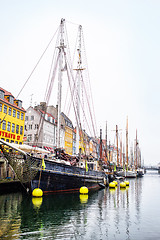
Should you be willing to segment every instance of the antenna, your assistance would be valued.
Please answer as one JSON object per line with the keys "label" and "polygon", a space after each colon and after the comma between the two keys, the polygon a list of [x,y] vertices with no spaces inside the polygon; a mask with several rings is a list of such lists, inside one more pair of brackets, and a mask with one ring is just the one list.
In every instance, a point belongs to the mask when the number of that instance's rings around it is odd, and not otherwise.
{"label": "antenna", "polygon": [[30,97],[31,97],[30,101],[30,105],[32,108],[32,102],[33,98],[32,100],[33,94],[31,94]]}

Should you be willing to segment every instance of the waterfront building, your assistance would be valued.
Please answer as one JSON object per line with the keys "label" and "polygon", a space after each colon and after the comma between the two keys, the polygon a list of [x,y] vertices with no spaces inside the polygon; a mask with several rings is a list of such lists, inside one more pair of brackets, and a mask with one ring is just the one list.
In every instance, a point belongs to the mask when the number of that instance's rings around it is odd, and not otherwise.
{"label": "waterfront building", "polygon": [[76,155],[76,128],[74,128],[73,131],[73,155]]}
{"label": "waterfront building", "polygon": [[[57,140],[57,125],[56,114],[56,110],[57,109],[52,106],[46,107],[46,103],[41,101],[40,105],[35,106],[34,108],[30,106],[26,111],[25,126],[25,128],[24,137],[27,144],[33,146],[35,145],[39,147],[43,148],[52,152],[56,146]],[[60,147],[64,149],[64,123],[63,118],[61,122],[60,139]]]}
{"label": "waterfront building", "polygon": [[66,153],[72,155],[73,153],[73,134],[74,130],[72,122],[64,113],[61,113],[61,115],[64,119],[65,123],[65,129],[64,144],[64,148]]}
{"label": "waterfront building", "polygon": [[13,142],[18,144],[22,144],[23,143],[24,129],[25,113],[25,109],[22,106],[22,101],[18,99],[17,99],[9,92],[2,88],[0,88],[0,139],[4,140],[4,141],[12,143]]}
{"label": "waterfront building", "polygon": [[[64,149],[65,145],[65,120],[61,112],[60,119],[60,148]],[[56,121],[55,120],[56,125],[55,123],[56,131],[56,139],[54,144],[57,148],[57,141],[58,143],[57,136],[57,129],[58,113],[58,106],[55,107],[52,105],[48,106],[47,107],[47,112],[54,116],[54,117]]]}
{"label": "waterfront building", "polygon": [[[24,131],[25,111],[25,110],[22,106],[22,101],[18,99],[15,98],[11,93],[6,90],[2,88],[0,88],[0,139],[10,143],[22,144],[23,143]],[[14,172],[10,165],[5,160],[1,153],[0,154],[0,179],[3,178],[14,178],[15,176]]]}

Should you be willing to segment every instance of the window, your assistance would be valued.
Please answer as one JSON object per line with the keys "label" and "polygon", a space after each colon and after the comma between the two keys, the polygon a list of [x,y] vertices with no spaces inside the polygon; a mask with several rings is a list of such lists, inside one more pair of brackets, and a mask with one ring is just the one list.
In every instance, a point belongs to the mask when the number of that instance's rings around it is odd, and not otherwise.
{"label": "window", "polygon": [[16,117],[16,111],[17,110],[13,109],[13,117]]}
{"label": "window", "polygon": [[32,114],[31,119],[32,120],[34,120],[34,116]]}
{"label": "window", "polygon": [[14,140],[9,141],[12,143],[14,143]]}
{"label": "window", "polygon": [[0,98],[4,100],[4,91],[0,90]]}
{"label": "window", "polygon": [[21,112],[17,111],[17,116],[18,120],[20,117],[20,113]]}
{"label": "window", "polygon": [[35,129],[38,129],[38,124],[35,124]]}
{"label": "window", "polygon": [[18,135],[19,131],[19,125],[16,125],[16,132]]}
{"label": "window", "polygon": [[14,102],[14,97],[12,96],[9,97],[9,101],[12,105]]}
{"label": "window", "polygon": [[21,114],[21,120],[25,119],[24,118],[24,114],[22,112]]}
{"label": "window", "polygon": [[16,132],[15,131],[15,125],[16,124],[12,123],[12,133]]}
{"label": "window", "polygon": [[27,140],[30,141],[32,140],[32,134],[29,134]]}
{"label": "window", "polygon": [[28,121],[28,116],[25,116],[25,120]]}
{"label": "window", "polygon": [[4,113],[7,113],[7,107],[8,106],[4,105]]}
{"label": "window", "polygon": [[0,103],[0,112],[2,112],[2,103]]}
{"label": "window", "polygon": [[21,108],[22,108],[22,101],[20,100],[17,101],[17,106]]}
{"label": "window", "polygon": [[32,130],[32,125],[29,125],[29,129]]}
{"label": "window", "polygon": [[9,110],[8,113],[11,117],[12,111],[12,110],[9,106]]}
{"label": "window", "polygon": [[9,142],[9,139],[6,139],[6,142]]}
{"label": "window", "polygon": [[20,133],[22,136],[23,132],[23,126],[20,126]]}
{"label": "window", "polygon": [[6,130],[6,122],[7,121],[3,120],[2,127],[3,130]]}
{"label": "window", "polygon": [[11,124],[12,123],[8,122],[7,128],[7,132],[8,130],[10,133]]}
{"label": "window", "polygon": [[34,141],[38,141],[38,135],[36,134],[34,134]]}

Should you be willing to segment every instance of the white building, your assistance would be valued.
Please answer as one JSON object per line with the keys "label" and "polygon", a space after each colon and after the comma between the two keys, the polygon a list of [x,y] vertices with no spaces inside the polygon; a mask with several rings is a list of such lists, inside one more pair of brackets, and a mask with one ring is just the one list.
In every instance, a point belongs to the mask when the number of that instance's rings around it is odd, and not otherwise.
{"label": "white building", "polygon": [[[50,106],[49,110],[47,107],[47,112],[45,111],[46,107],[45,103],[40,103],[40,105],[35,107],[34,108],[30,106],[26,111],[24,137],[25,143],[26,143],[33,146],[34,145],[44,148],[49,148],[54,149],[56,146],[57,138],[56,140],[57,134],[57,125],[56,116],[54,116],[50,113],[52,112],[56,113],[56,109],[52,106]],[[61,124],[60,137],[60,144],[63,149],[64,147],[64,131],[63,124]]]}

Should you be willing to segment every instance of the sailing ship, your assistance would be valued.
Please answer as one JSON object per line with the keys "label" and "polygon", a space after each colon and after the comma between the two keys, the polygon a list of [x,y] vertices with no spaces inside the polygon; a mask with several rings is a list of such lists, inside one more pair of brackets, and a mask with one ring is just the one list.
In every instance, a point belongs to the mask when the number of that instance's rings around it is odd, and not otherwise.
{"label": "sailing ship", "polygon": [[[44,194],[59,192],[65,192],[78,191],[82,186],[86,186],[89,190],[94,189],[98,189],[106,186],[108,181],[107,176],[103,170],[101,158],[98,160],[93,158],[89,160],[87,156],[82,158],[79,146],[79,133],[82,132],[82,124],[80,120],[80,111],[79,113],[80,103],[79,95],[80,89],[80,79],[83,72],[81,54],[81,34],[82,26],[79,26],[79,37],[78,58],[78,65],[76,70],[78,78],[77,91],[78,95],[76,104],[74,106],[77,124],[76,131],[76,156],[72,156],[64,152],[64,149],[61,149],[60,144],[60,130],[61,124],[60,120],[61,112],[61,104],[62,72],[67,70],[67,75],[69,75],[72,67],[68,63],[66,56],[66,46],[64,40],[64,28],[65,20],[61,19],[59,31],[60,33],[59,45],[55,47],[58,52],[54,69],[53,67],[53,72],[46,96],[46,106],[49,102],[53,83],[56,73],[57,67],[59,64],[58,89],[57,128],[57,147],[55,150],[55,155],[51,158],[47,158],[47,155],[43,158],[32,155],[23,150],[19,146],[15,146],[0,139],[0,148],[19,179],[27,191],[32,192],[36,188],[41,188]],[[42,116],[37,135],[37,141],[40,133],[40,129],[43,128],[43,118]],[[72,99],[74,94],[72,93]]]}
{"label": "sailing ship", "polygon": [[[124,164],[123,169],[120,169],[115,172],[115,175],[119,177],[131,178],[135,178],[137,177],[137,173],[136,171],[132,169],[128,169],[128,162],[129,164],[128,157],[128,119],[127,117],[126,130],[126,163],[127,164],[123,163]],[[118,148],[118,128],[116,125],[117,141],[117,150]],[[117,151],[117,162],[118,160],[118,149]],[[126,164],[126,169],[125,167]]]}

